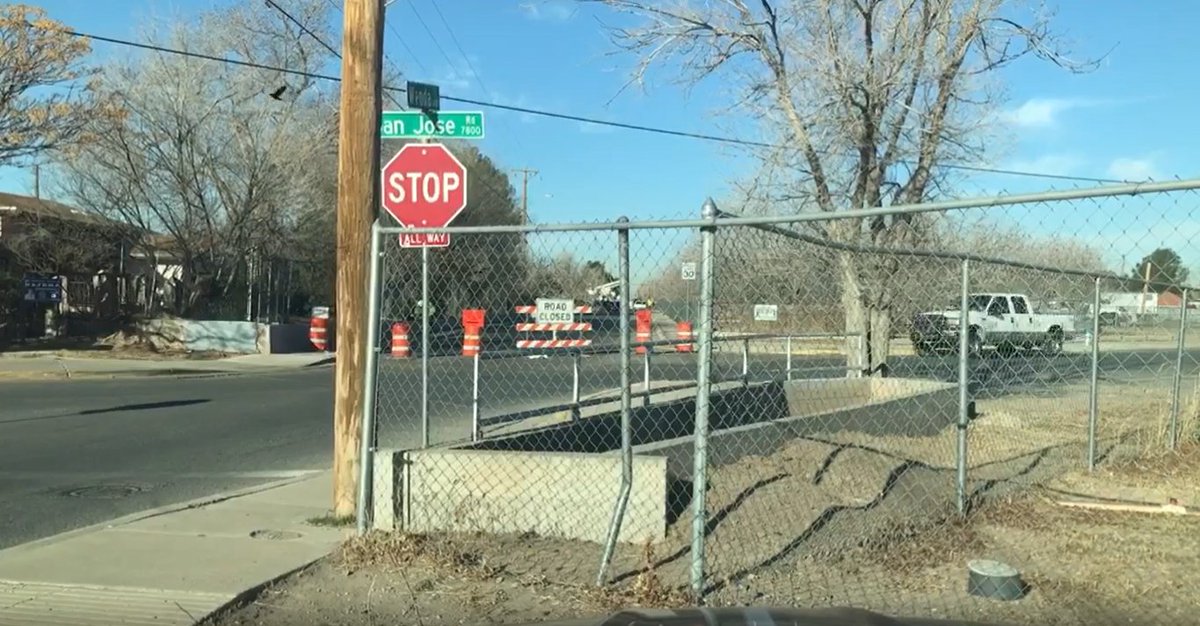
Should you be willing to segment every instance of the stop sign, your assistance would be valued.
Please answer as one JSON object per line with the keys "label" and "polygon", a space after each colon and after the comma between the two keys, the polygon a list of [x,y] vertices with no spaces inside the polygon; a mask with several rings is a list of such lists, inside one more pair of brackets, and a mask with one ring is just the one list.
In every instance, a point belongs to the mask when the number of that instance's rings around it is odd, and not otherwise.
{"label": "stop sign", "polygon": [[466,167],[442,144],[405,144],[382,169],[382,206],[403,226],[416,228],[440,228],[448,225],[466,206]]}

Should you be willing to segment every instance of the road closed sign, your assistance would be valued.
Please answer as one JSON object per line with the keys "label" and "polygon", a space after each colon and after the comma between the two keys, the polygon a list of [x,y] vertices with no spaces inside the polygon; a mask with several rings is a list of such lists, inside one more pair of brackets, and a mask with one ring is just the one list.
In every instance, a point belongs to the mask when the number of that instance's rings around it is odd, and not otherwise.
{"label": "road closed sign", "polygon": [[550,299],[538,298],[536,301],[536,309],[535,318],[536,322],[541,324],[564,323],[570,323],[574,321],[574,301],[567,299]]}
{"label": "road closed sign", "polygon": [[778,320],[778,305],[768,304],[755,304],[753,310],[753,316],[755,321],[762,321],[773,322]]}

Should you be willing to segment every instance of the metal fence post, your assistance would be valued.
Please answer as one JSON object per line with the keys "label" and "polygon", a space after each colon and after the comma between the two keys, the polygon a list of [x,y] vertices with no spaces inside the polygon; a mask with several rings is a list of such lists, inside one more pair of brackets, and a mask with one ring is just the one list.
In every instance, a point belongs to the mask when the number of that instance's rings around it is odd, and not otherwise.
{"label": "metal fence post", "polygon": [[421,324],[422,331],[421,342],[421,425],[422,448],[428,448],[430,444],[429,419],[429,281],[429,249],[426,245],[421,250],[422,257],[421,268],[422,277]]}
{"label": "metal fence post", "polygon": [[[629,228],[618,226],[618,254],[620,290],[619,294],[620,372],[621,464],[621,480],[618,498],[610,523],[596,585],[603,585],[606,581],[608,571],[619,536],[630,494],[632,479],[632,462],[631,403],[631,350],[629,318],[631,313],[630,298],[632,292],[630,287]],[[622,224],[628,223],[628,218],[622,217],[617,220]]]}
{"label": "metal fence post", "polygon": [[[712,339],[714,334],[713,319],[713,301],[715,270],[715,225],[701,227],[701,277],[699,307],[699,316],[697,391],[695,411],[693,466],[693,517],[692,521],[690,582],[692,590],[697,600],[702,600],[705,576],[705,546],[707,519],[706,498],[707,476],[707,455],[711,382]],[[702,218],[715,221],[718,214],[716,205],[711,198],[705,201],[702,210]]]}
{"label": "metal fence post", "polygon": [[473,376],[472,399],[472,441],[477,443],[480,439],[480,372],[481,350],[476,350],[473,355]]}
{"label": "metal fence post", "polygon": [[1089,387],[1089,398],[1087,440],[1087,466],[1089,471],[1094,470],[1097,460],[1098,398],[1099,366],[1100,323],[1101,289],[1101,280],[1098,276],[1094,281],[1092,328],[1091,327],[1092,339],[1090,349],[1091,357]]}
{"label": "metal fence post", "polygon": [[1181,295],[1181,308],[1179,329],[1177,343],[1176,365],[1174,378],[1171,410],[1169,422],[1168,443],[1169,450],[1177,449],[1179,436],[1178,423],[1181,401],[1180,395],[1182,383],[1188,314],[1189,290],[1185,289]]}
{"label": "metal fence post", "polygon": [[365,370],[367,374],[363,387],[362,440],[360,454],[359,482],[357,491],[356,514],[356,529],[359,535],[365,534],[369,527],[370,501],[372,497],[373,469],[373,454],[375,446],[375,394],[379,340],[379,308],[381,256],[380,245],[381,237],[378,231],[378,221],[372,224],[371,232],[367,303],[367,340],[365,344]]}
{"label": "metal fence post", "polygon": [[970,323],[969,314],[969,286],[970,268],[969,261],[964,259],[961,263],[961,276],[959,322],[958,377],[959,404],[958,409],[956,459],[956,501],[958,513],[965,516],[968,509],[967,478],[967,432],[969,424],[969,350]]}
{"label": "metal fence post", "polygon": [[792,380],[792,371],[793,367],[792,354],[792,336],[787,336],[785,342],[785,348],[786,352],[785,361],[785,380],[790,381]]}
{"label": "metal fence post", "polygon": [[742,369],[741,373],[742,383],[744,387],[748,386],[749,380],[749,363],[750,341],[749,339],[744,339],[742,347]]}
{"label": "metal fence post", "polygon": [[650,390],[651,382],[651,348],[647,347],[643,356],[643,385],[644,387],[643,406],[648,407],[651,403]]}
{"label": "metal fence post", "polygon": [[581,417],[580,400],[581,402],[581,367],[582,353],[577,350],[573,352],[573,376],[571,421],[578,421]]}

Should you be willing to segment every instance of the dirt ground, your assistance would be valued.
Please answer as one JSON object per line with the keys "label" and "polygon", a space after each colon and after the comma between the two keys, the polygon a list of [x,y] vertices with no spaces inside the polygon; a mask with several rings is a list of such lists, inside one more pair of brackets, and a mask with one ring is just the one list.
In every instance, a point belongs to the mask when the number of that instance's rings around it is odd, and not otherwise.
{"label": "dirt ground", "polygon": [[[1107,386],[1102,394],[1100,465],[1091,473],[1085,467],[1086,389],[1077,385],[1051,397],[1032,393],[981,401],[969,438],[969,515],[963,520],[955,512],[955,431],[951,427],[932,437],[869,437],[859,434],[793,439],[769,455],[750,455],[713,471],[708,491],[707,564],[710,605],[853,606],[898,615],[955,618],[1018,624],[1194,623],[1194,591],[1200,584],[1200,515],[1119,512],[1067,507],[1059,502],[1164,504],[1171,499],[1189,508],[1200,506],[1200,446],[1189,444],[1177,453],[1163,454],[1159,424],[1167,413],[1161,389]],[[674,606],[687,602],[690,518],[686,512],[670,525],[666,539],[652,546],[621,546],[613,560],[609,587],[593,587],[602,548],[595,544],[538,537],[464,535],[429,537],[381,534],[348,543],[341,552],[272,588],[250,604],[209,620],[210,626],[296,624],[509,624],[601,615],[623,606]],[[966,594],[967,560],[993,558],[1018,568],[1030,589],[1023,599],[1007,603]],[[1195,432],[1196,403],[1188,402],[1183,413],[1186,432]]]}

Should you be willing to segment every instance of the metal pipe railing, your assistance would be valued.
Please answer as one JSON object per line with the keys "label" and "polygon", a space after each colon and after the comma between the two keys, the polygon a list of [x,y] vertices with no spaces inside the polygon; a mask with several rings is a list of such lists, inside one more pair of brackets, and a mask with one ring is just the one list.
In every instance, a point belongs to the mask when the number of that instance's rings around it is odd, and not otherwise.
{"label": "metal pipe railing", "polygon": [[[479,441],[482,437],[481,428],[507,424],[559,412],[569,411],[572,421],[580,420],[583,409],[614,401],[615,398],[602,396],[583,400],[581,384],[583,356],[590,354],[613,354],[621,351],[596,353],[596,347],[562,349],[557,356],[570,356],[572,360],[572,388],[570,401],[486,418],[480,417],[482,398],[479,392],[481,371],[477,364],[473,367],[472,396],[472,441]],[[805,371],[822,371],[841,368],[796,368],[793,359],[793,339],[802,338],[843,339],[857,334],[737,334],[724,337],[713,337],[712,342],[741,342],[742,367],[737,378],[714,381],[718,383],[740,381],[745,386],[752,382],[750,375],[750,342],[757,340],[782,339],[785,343],[785,364],[782,380],[791,380],[793,373]],[[643,391],[630,393],[632,399],[640,398],[644,407],[650,406],[653,395],[694,388],[696,383],[690,382],[668,385],[653,389],[651,346],[674,346],[692,343],[692,339],[669,339],[628,344],[631,352],[638,346],[647,346],[643,361]],[[855,371],[857,366],[848,364],[844,369]],[[515,352],[524,356],[529,356],[529,350]],[[477,356],[476,361],[485,357]],[[502,351],[506,354],[513,351]]]}

